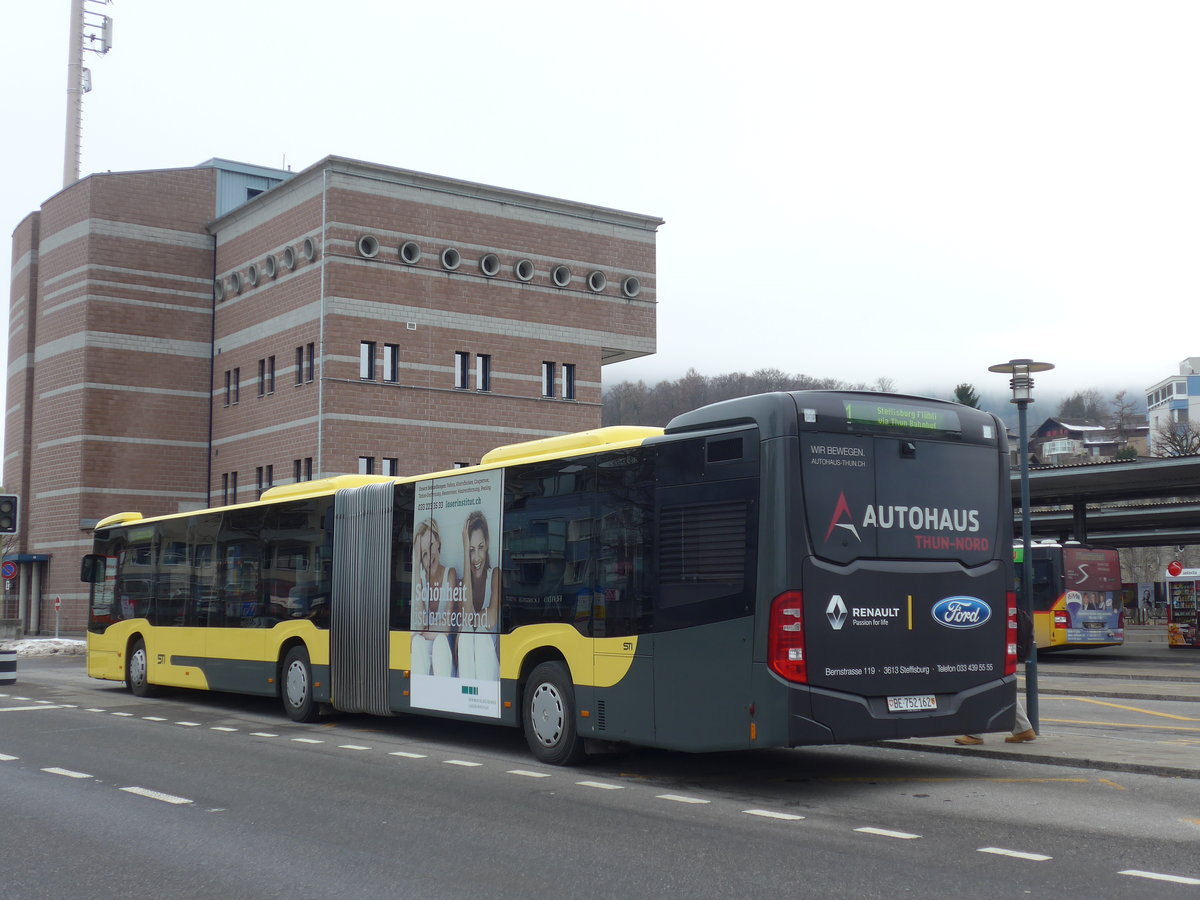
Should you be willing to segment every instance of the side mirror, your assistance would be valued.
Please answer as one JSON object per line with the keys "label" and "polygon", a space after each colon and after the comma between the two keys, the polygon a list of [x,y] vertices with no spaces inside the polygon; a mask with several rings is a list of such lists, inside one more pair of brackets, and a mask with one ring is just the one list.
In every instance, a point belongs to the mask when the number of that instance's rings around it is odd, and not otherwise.
{"label": "side mirror", "polygon": [[107,558],[97,554],[88,554],[83,557],[81,562],[80,577],[81,582],[92,584],[103,582],[106,574],[107,564]]}

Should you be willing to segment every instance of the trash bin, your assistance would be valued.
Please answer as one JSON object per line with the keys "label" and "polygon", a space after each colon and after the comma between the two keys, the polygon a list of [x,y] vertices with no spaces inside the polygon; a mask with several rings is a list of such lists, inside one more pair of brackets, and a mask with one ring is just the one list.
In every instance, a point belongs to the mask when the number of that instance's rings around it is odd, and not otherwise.
{"label": "trash bin", "polygon": [[0,685],[12,684],[16,682],[17,666],[17,653],[15,649],[6,649],[0,648]]}

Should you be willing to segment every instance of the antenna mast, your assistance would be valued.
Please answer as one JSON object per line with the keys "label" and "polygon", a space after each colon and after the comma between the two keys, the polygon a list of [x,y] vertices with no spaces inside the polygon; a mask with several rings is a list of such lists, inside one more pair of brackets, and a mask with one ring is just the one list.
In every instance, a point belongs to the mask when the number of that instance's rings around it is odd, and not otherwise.
{"label": "antenna mast", "polygon": [[66,138],[64,161],[64,188],[78,180],[80,173],[83,94],[91,90],[90,70],[83,66],[84,49],[102,56],[112,48],[112,18],[88,8],[87,4],[110,5],[112,0],[71,0],[67,93]]}

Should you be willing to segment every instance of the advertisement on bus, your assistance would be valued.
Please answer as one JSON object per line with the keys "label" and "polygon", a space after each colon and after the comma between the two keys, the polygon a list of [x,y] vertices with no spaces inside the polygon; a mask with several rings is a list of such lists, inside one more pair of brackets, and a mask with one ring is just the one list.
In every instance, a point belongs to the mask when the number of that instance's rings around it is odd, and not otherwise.
{"label": "advertisement on bus", "polygon": [[429,480],[416,485],[414,524],[411,672],[411,703],[413,707],[493,718],[500,717],[500,692],[498,643],[501,584],[501,549],[503,493],[502,471],[489,471]]}

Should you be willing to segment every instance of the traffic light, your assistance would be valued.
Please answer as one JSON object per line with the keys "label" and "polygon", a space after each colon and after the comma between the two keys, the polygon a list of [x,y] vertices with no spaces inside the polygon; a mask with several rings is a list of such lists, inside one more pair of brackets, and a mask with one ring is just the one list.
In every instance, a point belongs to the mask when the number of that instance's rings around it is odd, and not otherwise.
{"label": "traffic light", "polygon": [[11,535],[18,533],[18,518],[19,496],[10,494],[0,494],[0,535]]}

